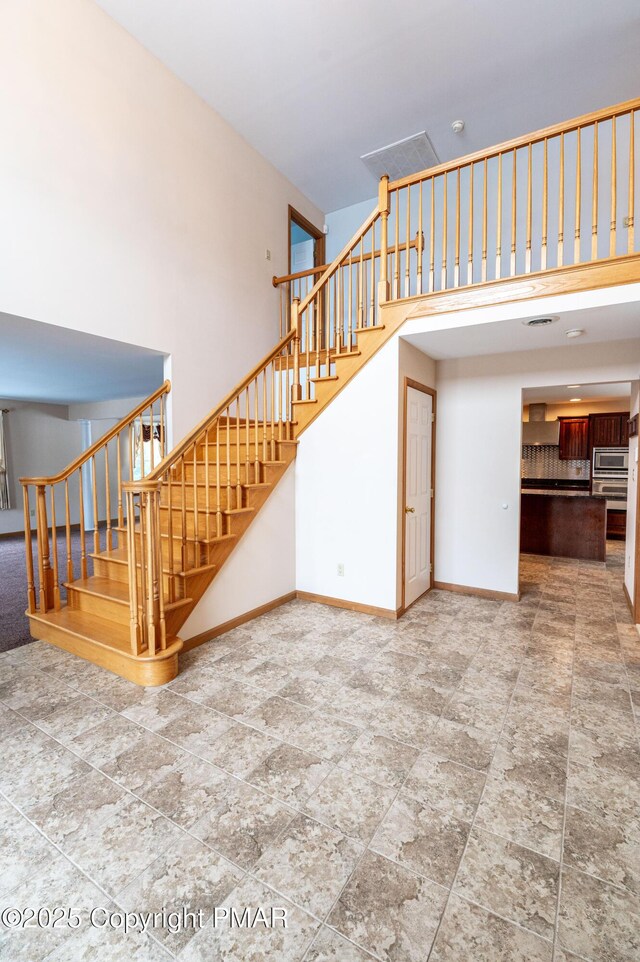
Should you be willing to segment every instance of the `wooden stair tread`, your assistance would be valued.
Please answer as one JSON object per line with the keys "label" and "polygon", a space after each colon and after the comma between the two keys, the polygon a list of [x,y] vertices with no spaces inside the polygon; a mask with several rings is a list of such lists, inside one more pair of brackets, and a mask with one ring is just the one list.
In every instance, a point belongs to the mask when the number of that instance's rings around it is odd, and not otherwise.
{"label": "wooden stair tread", "polygon": [[[98,615],[65,606],[58,611],[27,613],[29,618],[44,624],[50,624],[63,631],[103,648],[121,653],[132,658],[131,650],[130,629],[128,625],[124,625]],[[167,640],[167,651],[175,647],[180,649],[183,642],[175,637]]]}
{"label": "wooden stair tread", "polygon": [[[129,587],[128,582],[120,582],[116,580],[93,575],[87,578],[65,584],[66,589],[74,589],[94,596],[101,597],[125,606],[129,607]],[[165,603],[165,612],[172,610],[191,603],[191,598],[185,598],[169,603]]]}
{"label": "wooden stair tread", "polygon": [[[225,508],[221,509],[221,515],[233,515],[237,514],[255,512],[255,507],[244,507],[231,509]],[[217,515],[217,510],[216,506],[210,504],[208,511],[205,505],[198,505],[197,510],[198,515]],[[172,502],[171,507],[172,512],[182,512],[183,508],[182,504]],[[186,513],[195,514],[195,509],[194,505],[185,505],[184,509]],[[160,511],[169,511],[169,503],[161,503],[159,506]],[[138,525],[135,529],[138,530]]]}
{"label": "wooden stair tread", "polygon": [[353,332],[359,335],[364,333],[373,332],[379,332],[385,330],[385,324],[381,325],[373,325],[366,327],[359,327],[353,328]]}
{"label": "wooden stair tread", "polygon": [[128,583],[116,581],[112,579],[94,575],[87,578],[65,583],[66,588],[105,598],[127,606],[129,605],[129,588]]}
{"label": "wooden stair tread", "polygon": [[328,375],[309,379],[313,383],[317,383],[337,381],[339,379],[338,375]]}
{"label": "wooden stair tread", "polygon": [[[240,487],[244,489],[261,488],[269,488],[273,486],[273,482],[241,482]],[[206,489],[207,485],[205,481],[196,481],[190,480],[185,482],[184,486],[186,491],[193,490],[194,487]],[[169,482],[164,481],[163,484],[171,484],[171,486],[181,490],[182,488],[182,480],[173,480]],[[235,481],[229,483],[225,482],[220,484],[221,489],[225,489],[228,487],[235,488],[237,485]],[[208,487],[214,491],[216,487],[216,483],[210,479]],[[172,504],[173,507],[179,507],[179,505]]]}
{"label": "wooden stair tread", "polygon": [[[98,553],[90,553],[91,558],[101,560],[107,560],[128,567],[128,551],[123,548],[117,548]],[[172,571],[163,565],[163,574],[168,576],[172,574],[179,577],[191,577],[215,570],[217,566],[214,564],[202,565],[198,567],[190,568],[186,571],[181,570],[177,568]],[[138,563],[137,567],[141,567]],[[75,581],[71,586],[75,585]]]}
{"label": "wooden stair tread", "polygon": [[[217,545],[240,537],[237,533],[229,533],[218,536],[215,536],[208,539],[201,537],[197,537],[194,535],[185,535],[185,541],[191,544],[200,544],[208,546]],[[174,532],[173,537],[173,541],[181,541],[181,536],[179,532]],[[167,532],[161,532],[160,537],[168,540],[169,536]],[[117,528],[112,529],[126,533],[127,528]],[[135,532],[139,533],[139,526],[137,523]]]}

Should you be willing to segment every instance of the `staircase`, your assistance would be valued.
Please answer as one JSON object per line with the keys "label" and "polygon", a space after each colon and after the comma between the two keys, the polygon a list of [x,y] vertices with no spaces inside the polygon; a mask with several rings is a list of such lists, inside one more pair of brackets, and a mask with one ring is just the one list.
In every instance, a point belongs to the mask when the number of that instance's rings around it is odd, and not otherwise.
{"label": "staircase", "polygon": [[[640,260],[634,235],[635,117],[640,101],[630,101],[392,183],[383,176],[375,210],[330,266],[273,279],[281,294],[280,342],[170,453],[165,446],[165,402],[171,387],[168,381],[62,472],[54,477],[23,479],[28,615],[32,634],[143,685],[162,685],[177,675],[181,628],[293,460],[300,435],[408,318],[536,295],[640,281]],[[622,177],[625,235],[620,228],[616,143],[627,143]],[[605,132],[609,146],[606,184],[597,175]],[[571,158],[575,206],[566,203],[565,183]],[[583,224],[581,196],[590,197],[590,219]],[[599,227],[598,214],[604,204],[611,218]],[[533,224],[533,208],[541,210],[541,231]],[[581,143],[589,144],[590,166],[581,153]],[[556,241],[551,243],[550,222],[555,223]],[[557,196],[550,198],[549,184],[556,183]],[[495,210],[491,237],[489,205]]]}

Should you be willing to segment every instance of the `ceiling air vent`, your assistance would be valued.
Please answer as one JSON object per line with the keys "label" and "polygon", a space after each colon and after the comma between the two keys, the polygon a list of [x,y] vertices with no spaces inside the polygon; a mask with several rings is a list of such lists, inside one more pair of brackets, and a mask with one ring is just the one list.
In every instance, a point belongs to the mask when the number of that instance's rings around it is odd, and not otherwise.
{"label": "ceiling air vent", "polygon": [[361,159],[374,177],[378,179],[387,173],[392,181],[434,166],[440,162],[425,131],[423,131],[409,137],[363,155]]}
{"label": "ceiling air vent", "polygon": [[546,326],[552,324],[558,318],[552,317],[538,317],[521,321],[525,326],[532,327]]}

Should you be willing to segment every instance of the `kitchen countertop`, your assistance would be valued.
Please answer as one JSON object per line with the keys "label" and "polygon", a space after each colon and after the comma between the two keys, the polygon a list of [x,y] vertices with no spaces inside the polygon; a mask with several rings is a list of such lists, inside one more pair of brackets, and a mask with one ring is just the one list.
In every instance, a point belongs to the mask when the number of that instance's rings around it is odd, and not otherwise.
{"label": "kitchen countertop", "polygon": [[583,498],[602,497],[598,495],[593,495],[587,490],[572,490],[552,489],[542,488],[538,489],[532,488],[521,488],[521,494],[530,495],[539,495],[555,497],[570,497],[572,498],[579,497]]}

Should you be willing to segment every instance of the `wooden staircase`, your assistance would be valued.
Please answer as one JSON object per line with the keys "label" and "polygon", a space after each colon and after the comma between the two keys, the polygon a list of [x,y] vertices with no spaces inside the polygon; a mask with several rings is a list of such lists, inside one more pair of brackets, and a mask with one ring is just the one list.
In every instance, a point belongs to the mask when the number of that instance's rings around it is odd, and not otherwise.
{"label": "wooden staircase", "polygon": [[[146,533],[138,515],[131,534],[126,523],[112,525],[110,540],[100,550],[89,552],[84,576],[65,582],[66,604],[54,601],[49,609],[28,611],[32,636],[49,641],[140,684],[152,686],[166,683],[178,673],[178,654],[182,647],[178,632],[295,457],[297,441],[290,438],[273,439],[264,458],[261,440],[255,445],[255,436],[264,434],[265,426],[260,420],[247,433],[246,428],[229,422],[219,430],[224,456],[229,449],[233,463],[218,462],[216,446],[200,443],[160,481],[158,488],[159,549],[157,598],[164,597],[162,639],[154,651],[132,645],[131,608],[133,590],[130,560],[130,537],[135,542],[135,589],[140,603],[146,573],[143,555]],[[245,452],[249,436],[252,462],[238,461],[238,452]],[[51,575],[59,563],[49,558]],[[51,580],[43,569],[43,581]],[[218,479],[221,493],[217,498]]]}
{"label": "wooden staircase", "polygon": [[[390,183],[382,177],[375,210],[330,266],[273,279],[281,294],[280,342],[231,393],[170,452],[165,449],[165,401],[171,385],[167,382],[56,477],[23,479],[28,615],[32,634],[143,685],[161,685],[177,675],[180,629],[294,459],[299,436],[408,318],[536,296],[639,281],[640,257],[634,232],[635,118],[640,99],[609,108]],[[591,197],[591,223],[581,223],[581,207],[565,203],[565,179],[570,149],[576,158],[573,192]],[[616,137],[627,143],[622,182],[626,184],[625,237],[619,236]],[[609,139],[608,184],[598,179],[598,144],[603,145],[603,130]],[[542,229],[538,244],[533,227],[534,193],[542,213]],[[592,137],[592,171],[581,159],[580,143]],[[610,206],[611,220],[598,228],[598,212],[603,203]],[[551,244],[549,210],[553,200],[558,238]],[[495,237],[489,237],[488,203],[495,203]],[[523,184],[516,171],[523,167],[528,172]],[[557,198],[550,198],[551,183],[557,183]],[[466,209],[467,224],[461,225],[461,210]],[[523,226],[517,211],[527,211]]]}

